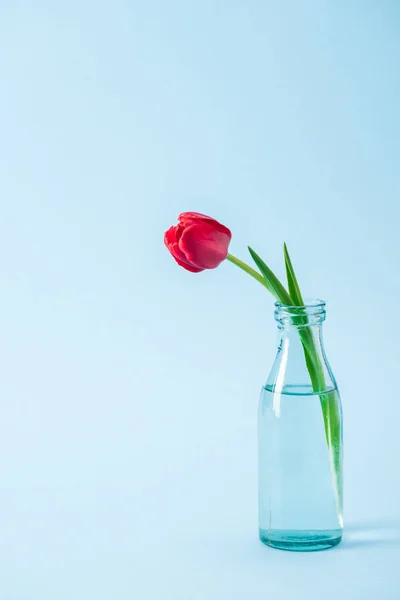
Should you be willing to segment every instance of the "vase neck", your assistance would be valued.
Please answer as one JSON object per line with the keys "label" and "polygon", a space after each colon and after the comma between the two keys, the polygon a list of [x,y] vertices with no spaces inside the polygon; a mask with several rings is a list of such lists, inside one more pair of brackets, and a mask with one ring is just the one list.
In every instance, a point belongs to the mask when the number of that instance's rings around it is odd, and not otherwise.
{"label": "vase neck", "polygon": [[278,324],[278,329],[293,330],[305,328],[312,328],[315,330],[320,328],[326,317],[325,302],[317,300],[301,306],[294,306],[283,305],[279,303],[275,303],[275,318]]}
{"label": "vase neck", "polygon": [[325,303],[321,301],[316,301],[303,306],[286,306],[276,303],[275,316],[280,334],[280,341],[277,355],[268,380],[269,385],[281,387],[288,386],[303,388],[307,386],[312,387],[313,391],[322,391],[336,386],[324,349],[322,333],[322,324],[326,316]]}

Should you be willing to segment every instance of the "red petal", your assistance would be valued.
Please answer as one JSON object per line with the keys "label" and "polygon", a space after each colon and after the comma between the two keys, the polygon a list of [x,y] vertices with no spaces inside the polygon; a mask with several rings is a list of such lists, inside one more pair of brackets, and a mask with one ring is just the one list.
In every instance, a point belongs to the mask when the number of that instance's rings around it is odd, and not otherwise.
{"label": "red petal", "polygon": [[206,215],[200,213],[194,212],[183,212],[178,216],[178,220],[183,223],[184,222],[191,220],[202,219],[209,219],[213,220],[212,218]]}
{"label": "red petal", "polygon": [[182,231],[182,227],[179,225],[173,226],[166,231],[164,237],[164,242],[173,257],[179,265],[192,272],[199,272],[204,270],[193,265],[188,262],[185,256],[178,246],[177,239],[181,238]]}
{"label": "red petal", "polygon": [[183,252],[185,259],[198,268],[203,269],[212,269],[217,267],[227,256],[231,235],[221,231],[219,228],[215,227],[214,220],[208,221],[199,220],[197,223],[185,228],[179,242],[179,249]]}
{"label": "red petal", "polygon": [[200,272],[204,270],[203,268],[199,268],[192,265],[184,259],[178,257],[178,251],[182,257],[183,256],[184,256],[177,245],[175,245],[173,250],[175,251],[170,250],[171,254],[177,263],[182,267],[191,272],[195,273]]}
{"label": "red petal", "polygon": [[182,251],[177,243],[172,246],[170,250],[172,255],[178,263],[181,266],[192,272],[199,272],[205,269],[192,264],[190,262]]}
{"label": "red petal", "polygon": [[205,223],[212,225],[216,229],[222,233],[224,233],[229,236],[229,241],[232,237],[231,232],[228,228],[211,217],[204,215],[200,213],[192,212],[184,212],[179,215],[178,219],[181,224],[186,227],[192,225],[196,224]]}
{"label": "red petal", "polygon": [[165,232],[164,237],[164,241],[165,245],[169,248],[170,244],[173,244],[177,242],[176,230],[178,226],[179,225],[175,226],[172,226]]}

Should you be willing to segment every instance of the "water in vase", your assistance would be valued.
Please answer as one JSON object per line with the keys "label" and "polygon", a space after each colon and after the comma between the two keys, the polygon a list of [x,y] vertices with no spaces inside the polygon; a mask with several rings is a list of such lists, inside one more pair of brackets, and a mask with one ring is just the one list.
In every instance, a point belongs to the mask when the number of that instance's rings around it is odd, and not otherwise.
{"label": "water in vase", "polygon": [[271,386],[266,385],[261,392],[258,423],[259,429],[259,533],[261,541],[271,546],[287,550],[308,551],[328,548],[337,544],[342,536],[341,482],[336,469],[339,448],[328,447],[321,401],[335,408],[340,401],[336,388],[328,389],[322,394],[313,392],[312,385],[287,385],[279,392]]}

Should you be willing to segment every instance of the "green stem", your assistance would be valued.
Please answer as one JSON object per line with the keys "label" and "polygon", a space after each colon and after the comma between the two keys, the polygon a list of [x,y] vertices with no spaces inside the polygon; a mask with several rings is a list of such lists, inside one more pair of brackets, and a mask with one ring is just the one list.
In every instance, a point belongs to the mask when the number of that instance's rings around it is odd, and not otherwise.
{"label": "green stem", "polygon": [[334,440],[333,431],[336,427],[336,421],[329,402],[326,401],[327,396],[322,392],[326,392],[326,385],[323,367],[318,352],[312,332],[309,327],[299,328],[299,333],[303,346],[307,367],[309,372],[312,385],[314,391],[320,394],[321,407],[323,412],[325,432],[329,448]]}
{"label": "green stem", "polygon": [[[320,401],[328,450],[331,458],[337,499],[338,512],[341,512],[341,472],[340,463],[341,459],[340,448],[341,442],[340,417],[336,395],[326,393],[326,384],[323,366],[318,351],[307,317],[299,315],[296,319],[300,338],[303,346],[306,364],[309,373],[313,391],[318,393]],[[225,258],[253,277],[284,304],[287,302],[297,306],[302,305],[302,299],[299,289],[298,293],[297,304],[282,286],[268,286],[267,278],[233,255],[229,254]],[[255,259],[257,258],[271,278],[273,275],[257,255]],[[290,275],[294,280],[294,273]]]}
{"label": "green stem", "polygon": [[250,275],[265,287],[267,287],[267,284],[263,276],[254,269],[236,257],[228,253],[226,259],[237,266]]}
{"label": "green stem", "polygon": [[[314,392],[320,393],[320,399],[327,442],[329,448],[333,445],[336,439],[339,419],[336,408],[331,406],[331,402],[328,401],[329,397],[323,394],[325,390],[325,380],[323,367],[319,358],[313,337],[312,332],[308,326],[299,327],[299,334],[303,345],[306,363]],[[265,278],[257,271],[236,257],[228,253],[226,259],[250,275],[270,291],[270,290]],[[303,323],[304,317],[299,317],[299,324]]]}
{"label": "green stem", "polygon": [[341,430],[340,426],[341,420],[337,395],[325,394],[326,386],[324,372],[312,332],[308,327],[299,328],[299,334],[303,345],[306,362],[314,392],[318,392],[321,406],[327,443],[332,463],[338,512],[341,513],[342,507],[341,463]]}

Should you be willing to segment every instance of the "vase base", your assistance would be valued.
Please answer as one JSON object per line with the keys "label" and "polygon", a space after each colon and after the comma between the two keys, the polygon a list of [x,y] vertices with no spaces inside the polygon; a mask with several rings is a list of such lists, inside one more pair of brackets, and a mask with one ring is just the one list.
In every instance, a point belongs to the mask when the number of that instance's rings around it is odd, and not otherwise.
{"label": "vase base", "polygon": [[305,552],[316,551],[328,549],[339,544],[342,538],[342,529],[330,530],[273,530],[259,529],[259,535],[261,542],[268,546],[278,549],[290,551]]}

